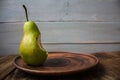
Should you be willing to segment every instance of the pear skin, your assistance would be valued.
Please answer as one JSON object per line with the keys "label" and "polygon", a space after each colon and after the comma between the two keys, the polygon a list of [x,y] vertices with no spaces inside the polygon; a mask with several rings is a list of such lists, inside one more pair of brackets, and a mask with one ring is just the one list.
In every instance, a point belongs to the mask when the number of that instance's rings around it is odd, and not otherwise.
{"label": "pear skin", "polygon": [[[21,42],[20,41],[19,52],[21,57],[26,64],[35,66],[39,65],[43,65],[48,55],[48,53],[43,47],[41,41],[41,34],[37,26],[33,21],[29,21],[27,17],[27,21],[24,23],[23,30],[23,36]],[[24,5],[22,6],[26,8]],[[27,14],[27,11],[26,12]]]}

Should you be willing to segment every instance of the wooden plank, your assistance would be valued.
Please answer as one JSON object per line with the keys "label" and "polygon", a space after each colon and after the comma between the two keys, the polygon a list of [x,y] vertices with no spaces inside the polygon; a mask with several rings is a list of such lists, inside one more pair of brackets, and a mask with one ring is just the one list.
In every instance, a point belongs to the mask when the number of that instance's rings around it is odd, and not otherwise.
{"label": "wooden plank", "polygon": [[119,63],[120,65],[120,52],[96,52],[98,53],[93,53],[93,55],[95,55],[99,60],[99,64],[96,66],[88,70],[83,72],[70,75],[56,76],[50,76],[34,75],[29,74],[17,69],[13,71],[10,75],[9,75],[3,80],[39,80],[37,79],[42,80],[116,80],[120,78],[119,74],[120,72],[120,68],[118,67],[120,67]]}
{"label": "wooden plank", "polygon": [[[96,42],[96,43],[103,42],[120,42],[120,36],[119,38],[120,32],[120,23],[118,22],[41,22],[39,23],[38,21],[37,25],[38,25],[40,30],[42,34],[42,42],[45,43],[75,43]],[[3,23],[5,24],[0,24],[0,40],[1,38],[0,44],[18,44],[20,41],[22,37],[22,33],[23,23]]]}
{"label": "wooden plank", "polygon": [[[24,21],[25,19],[24,11],[22,7],[23,4],[27,5],[29,13],[30,19],[34,20],[35,21],[69,21],[111,21],[120,21],[120,4],[119,0],[85,0],[51,0],[38,0],[34,1],[22,0],[10,0],[12,1],[6,0],[0,0],[0,22],[9,22]],[[10,13],[12,14],[9,14]]]}
{"label": "wooden plank", "polygon": [[98,52],[105,51],[119,51],[120,49],[120,44],[49,44],[51,45],[47,44],[42,45],[49,51],[61,51],[65,52],[63,51],[70,52],[74,52],[81,53],[79,52],[88,53]]}
{"label": "wooden plank", "polygon": [[[75,52],[80,53],[80,52],[87,53],[97,52],[106,51],[119,51],[120,49],[120,44],[43,44],[44,48],[48,51],[50,52],[55,51],[71,52]],[[10,44],[12,45],[8,44],[10,45],[5,45],[0,47],[0,55],[6,55],[15,54],[19,55],[18,46],[19,48],[18,44]]]}
{"label": "wooden plank", "polygon": [[5,78],[11,71],[15,69],[15,66],[13,66],[13,58],[16,56],[3,56],[5,57],[1,57],[0,60],[0,80],[4,80],[2,79]]}

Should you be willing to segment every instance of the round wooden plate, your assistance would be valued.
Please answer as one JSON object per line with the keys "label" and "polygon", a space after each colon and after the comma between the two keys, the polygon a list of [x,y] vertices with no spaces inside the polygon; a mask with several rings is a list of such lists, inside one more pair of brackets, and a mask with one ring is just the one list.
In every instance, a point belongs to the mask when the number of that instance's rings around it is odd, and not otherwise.
{"label": "round wooden plate", "polygon": [[45,63],[41,66],[30,66],[24,63],[24,62],[21,58],[20,56],[16,57],[14,60],[14,65],[19,69],[23,71],[35,74],[46,75],[61,75],[74,73],[82,71],[90,68],[94,66],[98,63],[98,59],[94,56],[90,54],[77,53],[63,52],[49,52],[48,55],[48,57]]}

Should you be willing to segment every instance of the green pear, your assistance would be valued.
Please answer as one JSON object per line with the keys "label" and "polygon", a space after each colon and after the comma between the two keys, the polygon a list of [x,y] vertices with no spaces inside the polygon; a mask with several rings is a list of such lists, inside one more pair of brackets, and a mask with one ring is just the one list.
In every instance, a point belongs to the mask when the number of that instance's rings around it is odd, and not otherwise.
{"label": "green pear", "polygon": [[41,41],[40,37],[41,39],[41,34],[37,26],[33,21],[29,21],[28,18],[27,9],[24,4],[23,6],[25,10],[26,16],[27,21],[24,23],[23,30],[23,35],[22,39],[20,43],[19,49],[20,55],[24,62],[29,65],[34,65],[32,66],[36,65],[35,66],[39,65],[43,65],[47,57],[48,53],[43,47]]}

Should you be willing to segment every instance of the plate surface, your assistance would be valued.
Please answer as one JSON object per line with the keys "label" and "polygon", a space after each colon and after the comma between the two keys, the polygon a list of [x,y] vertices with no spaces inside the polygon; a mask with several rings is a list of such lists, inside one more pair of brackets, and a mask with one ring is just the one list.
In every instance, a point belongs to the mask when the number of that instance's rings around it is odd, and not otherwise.
{"label": "plate surface", "polygon": [[14,62],[13,62],[16,67],[21,70],[26,72],[34,74],[47,75],[61,75],[74,73],[82,71],[90,68],[94,66],[98,63],[98,59],[94,56],[90,54],[77,53],[63,52],[49,52],[48,55],[46,62],[41,66],[30,66],[24,63],[24,61],[22,60],[20,56],[16,57],[14,60]]}

